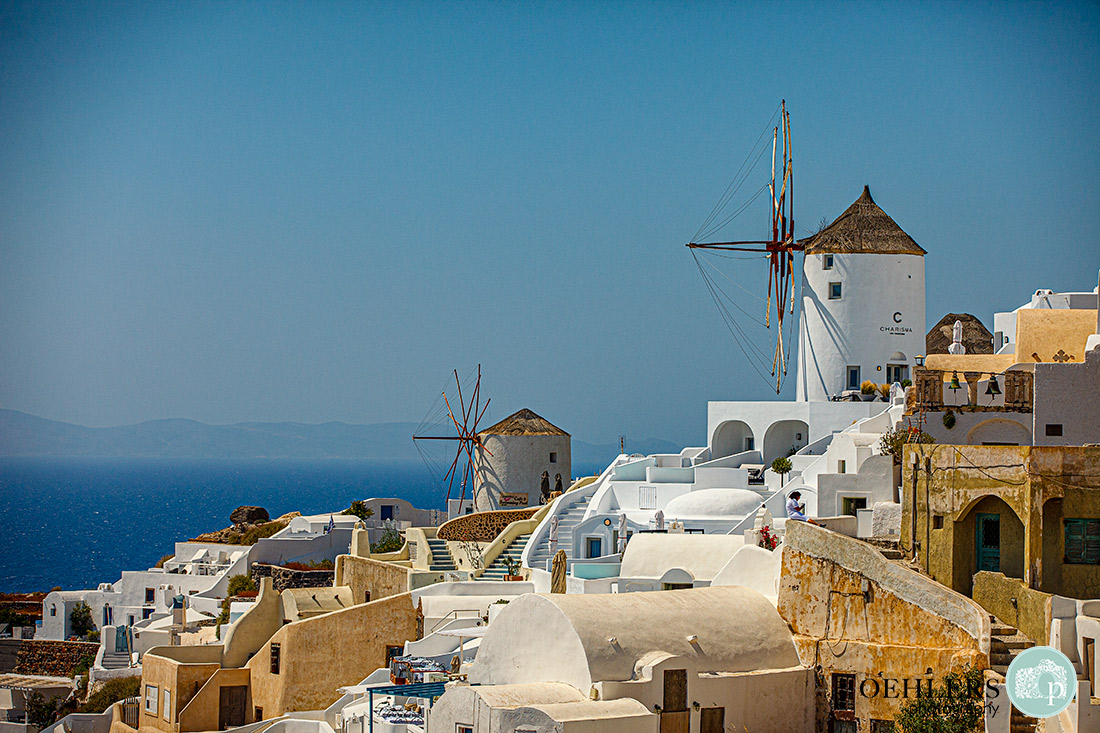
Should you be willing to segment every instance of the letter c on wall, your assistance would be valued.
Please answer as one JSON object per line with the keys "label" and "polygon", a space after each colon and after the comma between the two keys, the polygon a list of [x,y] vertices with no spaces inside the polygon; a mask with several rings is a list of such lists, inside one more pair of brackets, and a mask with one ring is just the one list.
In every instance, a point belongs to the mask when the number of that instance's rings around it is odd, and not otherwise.
{"label": "letter c on wall", "polygon": [[901,323],[902,319],[902,315],[901,312],[895,312],[893,315],[893,319],[895,323]]}

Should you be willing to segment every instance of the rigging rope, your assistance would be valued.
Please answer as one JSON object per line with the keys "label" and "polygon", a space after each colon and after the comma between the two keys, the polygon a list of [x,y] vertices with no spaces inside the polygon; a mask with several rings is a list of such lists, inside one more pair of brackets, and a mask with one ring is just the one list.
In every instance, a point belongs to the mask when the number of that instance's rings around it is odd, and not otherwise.
{"label": "rigging rope", "polygon": [[780,111],[782,102],[775,110],[735,175],[719,200],[692,239],[692,241],[700,241],[700,233],[707,228],[747,179],[749,174],[754,169],[760,158],[767,149],[767,145],[761,146],[761,151],[748,169],[744,169],[770,129],[774,127],[776,118]]}
{"label": "rigging rope", "polygon": [[[729,311],[722,303],[716,291],[723,292],[711,280],[702,266],[694,249],[692,253],[705,284],[721,315],[725,324],[750,365],[762,380],[770,385],[770,379],[757,365],[756,361],[746,345],[757,351],[761,360],[766,359],[737,322]],[[732,303],[728,296],[724,296]]]}

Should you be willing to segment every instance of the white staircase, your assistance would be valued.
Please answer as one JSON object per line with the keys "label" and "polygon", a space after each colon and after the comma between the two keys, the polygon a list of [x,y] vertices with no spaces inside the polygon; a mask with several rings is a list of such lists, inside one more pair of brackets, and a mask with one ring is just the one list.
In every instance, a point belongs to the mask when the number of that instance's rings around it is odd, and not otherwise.
{"label": "white staircase", "polygon": [[[570,557],[573,552],[573,529],[583,518],[589,503],[593,495],[592,491],[583,490],[577,492],[578,496],[570,503],[560,509],[555,508],[555,512],[559,518],[557,547],[552,551],[550,546],[549,531],[534,533],[541,536],[535,542],[528,554],[527,567],[545,570],[549,570],[551,561],[557,549],[564,549]],[[542,523],[548,525],[549,516]],[[569,497],[568,493],[562,498]]]}

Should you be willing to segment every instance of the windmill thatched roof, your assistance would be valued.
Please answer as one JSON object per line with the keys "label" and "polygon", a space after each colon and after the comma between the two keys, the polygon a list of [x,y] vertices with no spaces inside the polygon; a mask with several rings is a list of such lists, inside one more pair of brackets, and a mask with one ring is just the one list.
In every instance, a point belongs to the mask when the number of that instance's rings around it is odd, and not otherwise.
{"label": "windmill thatched roof", "polygon": [[964,313],[948,313],[938,323],[929,330],[926,336],[926,354],[948,354],[948,347],[952,342],[954,321],[960,321],[963,328],[963,335],[962,342],[966,350],[966,354],[993,354],[992,335],[977,317]]}
{"label": "windmill thatched roof", "polygon": [[550,435],[569,436],[569,434],[549,422],[529,409],[524,408],[484,430],[479,431],[479,435],[483,434],[498,435]]}
{"label": "windmill thatched roof", "polygon": [[923,255],[927,252],[899,227],[896,222],[875,203],[870,194],[869,187],[865,186],[862,195],[826,228],[804,241],[806,254],[844,253],[869,253]]}

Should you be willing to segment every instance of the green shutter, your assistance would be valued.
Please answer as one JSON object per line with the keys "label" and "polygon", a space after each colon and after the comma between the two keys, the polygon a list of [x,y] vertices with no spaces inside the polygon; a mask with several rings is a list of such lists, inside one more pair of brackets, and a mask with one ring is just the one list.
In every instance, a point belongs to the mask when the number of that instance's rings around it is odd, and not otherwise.
{"label": "green shutter", "polygon": [[1065,553],[1064,562],[1071,564],[1100,564],[1100,519],[1065,519]]}

